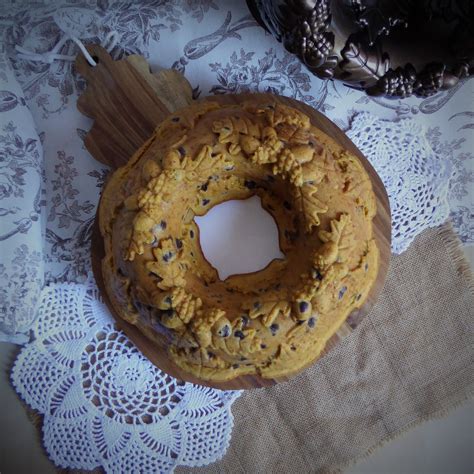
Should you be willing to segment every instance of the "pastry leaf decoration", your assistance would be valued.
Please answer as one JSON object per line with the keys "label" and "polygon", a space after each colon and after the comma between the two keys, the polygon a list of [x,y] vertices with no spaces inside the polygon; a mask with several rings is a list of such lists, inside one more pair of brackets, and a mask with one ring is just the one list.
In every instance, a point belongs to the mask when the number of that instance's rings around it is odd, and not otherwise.
{"label": "pastry leaf decoration", "polygon": [[301,187],[296,187],[294,191],[295,193],[295,204],[297,205],[305,219],[305,227],[307,232],[311,232],[313,226],[318,226],[320,223],[319,214],[326,213],[328,209],[327,205],[320,201],[316,195],[317,187],[312,184],[305,184]]}

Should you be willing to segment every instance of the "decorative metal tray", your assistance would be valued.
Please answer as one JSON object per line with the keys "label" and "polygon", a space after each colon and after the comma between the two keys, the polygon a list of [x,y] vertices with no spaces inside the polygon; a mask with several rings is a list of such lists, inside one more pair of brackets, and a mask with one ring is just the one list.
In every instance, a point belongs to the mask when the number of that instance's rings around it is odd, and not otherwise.
{"label": "decorative metal tray", "polygon": [[310,71],[321,78],[341,79],[348,86],[366,91],[370,95],[402,98],[412,95],[427,97],[439,91],[453,87],[462,79],[474,73],[474,0],[247,0],[248,5],[256,20],[292,53],[297,55]]}

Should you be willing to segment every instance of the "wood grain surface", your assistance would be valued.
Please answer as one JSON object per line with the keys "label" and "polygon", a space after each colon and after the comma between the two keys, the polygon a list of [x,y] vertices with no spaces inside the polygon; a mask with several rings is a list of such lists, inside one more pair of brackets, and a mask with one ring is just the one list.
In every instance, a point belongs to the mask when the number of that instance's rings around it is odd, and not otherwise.
{"label": "wood grain surface", "polygon": [[114,61],[103,47],[91,45],[86,48],[98,64],[94,67],[90,66],[82,54],[78,56],[75,63],[75,70],[87,80],[87,88],[84,94],[78,98],[77,106],[80,112],[94,120],[94,124],[85,139],[84,144],[95,159],[114,168],[121,166],[151,135],[157,124],[172,112],[189,104],[192,100],[192,88],[186,79],[177,71],[167,70],[152,74],[144,57],[134,55],[119,61]]}
{"label": "wood grain surface", "polygon": [[[160,72],[156,83],[143,58],[134,57],[114,62],[102,48],[94,46],[87,49],[100,60],[98,66],[91,68],[82,57],[76,62],[79,71],[84,73],[89,85],[87,91],[79,100],[78,108],[96,121],[86,138],[86,146],[95,158],[113,168],[123,165],[151,134],[160,121],[170,113],[191,102],[191,88],[183,77],[177,80],[174,72]],[[301,110],[310,117],[312,123],[334,139],[343,147],[358,156],[371,178],[377,201],[377,214],[373,221],[375,238],[380,252],[380,266],[378,276],[363,307],[353,312],[328,343],[322,355],[326,353],[354,330],[374,305],[383,287],[390,259],[391,225],[389,202],[383,183],[369,162],[345,134],[332,122],[323,115],[307,105],[291,98],[266,94],[240,94],[236,95],[222,95],[204,98],[224,104],[238,104],[246,100],[261,101],[274,100]],[[267,379],[257,376],[241,376],[226,382],[212,382],[200,380],[181,370],[168,356],[165,342],[159,347],[148,339],[135,327],[115,315],[104,287],[101,269],[101,261],[104,255],[103,242],[96,224],[94,229],[92,243],[92,259],[94,275],[104,300],[116,319],[119,326],[153,364],[178,379],[226,390],[245,389],[269,386],[285,381],[289,378]]]}

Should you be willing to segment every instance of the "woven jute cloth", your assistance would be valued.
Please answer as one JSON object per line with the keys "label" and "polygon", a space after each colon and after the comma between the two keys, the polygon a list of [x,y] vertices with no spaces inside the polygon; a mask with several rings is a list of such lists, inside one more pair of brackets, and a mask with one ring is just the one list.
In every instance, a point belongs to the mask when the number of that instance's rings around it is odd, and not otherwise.
{"label": "woven jute cloth", "polygon": [[406,253],[392,258],[385,287],[376,305],[356,330],[313,367],[289,382],[271,388],[248,391],[232,405],[235,421],[231,442],[226,455],[221,461],[202,468],[178,468],[176,473],[311,473],[340,471],[396,436],[427,419],[440,416],[472,396],[474,389],[474,287],[472,275],[457,238],[449,224],[421,233]]}

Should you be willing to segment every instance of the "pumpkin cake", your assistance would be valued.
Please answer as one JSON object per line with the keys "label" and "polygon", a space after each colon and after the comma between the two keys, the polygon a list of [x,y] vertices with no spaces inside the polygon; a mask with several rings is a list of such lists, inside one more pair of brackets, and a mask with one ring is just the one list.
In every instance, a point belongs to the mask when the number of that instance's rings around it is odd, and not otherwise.
{"label": "pumpkin cake", "polygon": [[[260,103],[246,102],[241,105],[220,105],[211,101],[194,104],[173,114],[160,124],[150,138],[123,167],[114,172],[104,189],[99,212],[99,223],[105,246],[102,268],[107,293],[116,313],[158,344],[167,344],[170,358],[183,370],[203,380],[224,381],[246,374],[256,374],[267,379],[291,375],[318,358],[328,341],[353,310],[362,306],[377,276],[379,253],[373,237],[372,220],[376,211],[376,202],[369,177],[359,160],[314,126],[306,114],[268,99]],[[199,229],[193,219],[223,201],[248,198],[254,195],[260,196],[263,207],[275,218],[279,231],[279,245],[286,258],[273,260],[265,269],[250,274],[233,275],[222,281],[204,256],[199,243]]]}

